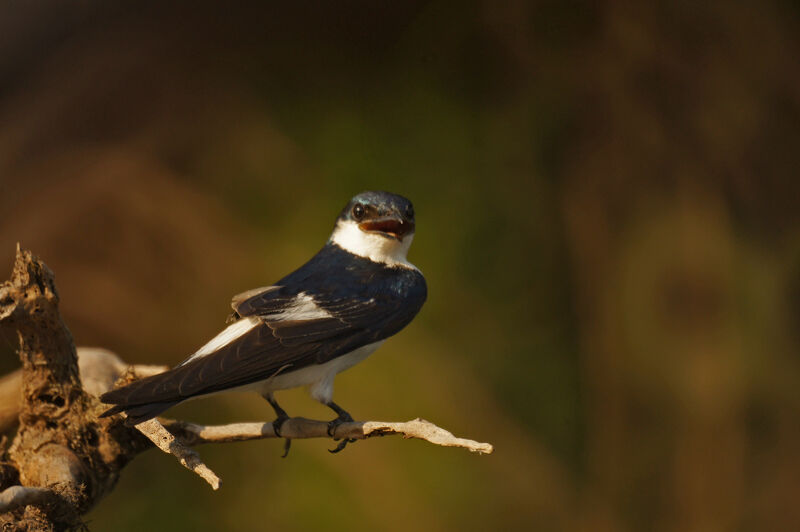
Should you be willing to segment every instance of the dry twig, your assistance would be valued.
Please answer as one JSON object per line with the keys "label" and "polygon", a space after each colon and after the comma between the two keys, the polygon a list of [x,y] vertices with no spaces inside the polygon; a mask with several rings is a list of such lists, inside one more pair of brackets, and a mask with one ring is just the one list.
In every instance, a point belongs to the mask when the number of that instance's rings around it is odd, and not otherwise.
{"label": "dry twig", "polygon": [[152,419],[136,425],[135,428],[143,434],[161,450],[176,457],[183,466],[192,471],[209,483],[214,490],[218,490],[221,485],[221,479],[203,462],[198,453],[191,449],[172,434],[156,419]]}
{"label": "dry twig", "polygon": [[[365,439],[377,436],[400,435],[407,439],[421,439],[440,446],[459,447],[482,454],[490,454],[493,450],[493,445],[466,439],[458,438],[448,431],[426,420],[418,418],[407,422],[358,421],[343,423],[336,427],[333,438]],[[183,441],[190,445],[206,443],[223,443],[271,438],[277,437],[272,423],[241,423],[213,426],[207,426],[179,421],[165,421],[164,425],[169,431],[180,436]],[[281,427],[281,437],[291,439],[320,438],[328,438],[328,422],[312,420],[296,416],[285,421]]]}

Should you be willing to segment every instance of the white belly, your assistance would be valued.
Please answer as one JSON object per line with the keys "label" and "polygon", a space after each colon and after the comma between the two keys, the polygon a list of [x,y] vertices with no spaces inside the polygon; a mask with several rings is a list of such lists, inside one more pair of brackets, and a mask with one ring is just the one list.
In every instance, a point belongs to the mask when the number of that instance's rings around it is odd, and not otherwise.
{"label": "white belly", "polygon": [[247,385],[236,389],[244,391],[255,391],[263,395],[271,392],[309,385],[311,397],[323,403],[327,403],[332,400],[333,390],[333,382],[335,375],[353,366],[366,358],[382,345],[385,339],[362,347],[325,363],[312,365],[293,371],[289,368],[268,379]]}

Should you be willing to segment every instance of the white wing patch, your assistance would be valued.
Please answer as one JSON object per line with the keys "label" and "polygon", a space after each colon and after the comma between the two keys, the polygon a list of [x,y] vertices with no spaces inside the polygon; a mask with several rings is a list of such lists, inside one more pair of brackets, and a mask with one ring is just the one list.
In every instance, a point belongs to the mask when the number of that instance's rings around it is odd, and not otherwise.
{"label": "white wing patch", "polygon": [[270,315],[254,316],[244,318],[235,322],[226,328],[184,361],[180,365],[184,365],[192,361],[216,352],[233,341],[239,338],[264,321],[308,320],[334,317],[330,313],[317,305],[311,296],[301,291],[289,305],[279,312]]}
{"label": "white wing patch", "polygon": [[226,328],[184,361],[181,365],[184,365],[193,360],[197,359],[215,352],[236,339],[242,336],[262,322],[258,317],[249,317],[235,322]]}
{"label": "white wing patch", "polygon": [[304,292],[300,292],[292,302],[292,303],[280,312],[266,316],[264,317],[269,321],[273,321],[308,320],[334,317],[328,311],[318,306],[312,297]]}

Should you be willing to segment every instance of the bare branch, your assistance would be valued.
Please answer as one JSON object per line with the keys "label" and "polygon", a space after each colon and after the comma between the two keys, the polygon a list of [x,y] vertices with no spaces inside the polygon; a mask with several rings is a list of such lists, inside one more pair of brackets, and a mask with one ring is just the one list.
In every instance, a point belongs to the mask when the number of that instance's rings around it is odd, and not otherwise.
{"label": "bare branch", "polygon": [[0,493],[0,514],[12,511],[22,506],[33,505],[44,505],[52,500],[54,496],[52,491],[45,488],[21,486],[11,486]]}
{"label": "bare branch", "polygon": [[146,365],[143,364],[139,365],[133,365],[129,367],[130,372],[135,376],[135,378],[139,379],[162,373],[170,369],[169,366],[159,365]]}
{"label": "bare branch", "polygon": [[221,486],[221,479],[209,468],[205,464],[197,453],[188,447],[167,430],[157,419],[152,419],[134,426],[138,430],[154,443],[156,447],[168,454],[175,456],[184,467],[194,472],[209,483],[215,491]]}
{"label": "bare branch", "polygon": [[[79,371],[84,390],[94,396],[98,396],[111,389],[122,374],[129,372],[136,378],[142,378],[166,371],[169,367],[160,365],[135,365],[131,366],[115,354],[107,349],[92,347],[78,347],[77,352]],[[17,370],[0,378],[0,433],[4,433],[18,424],[20,411],[22,404],[22,370]]]}
{"label": "bare branch", "polygon": [[[59,417],[79,402],[82,393],[75,350],[71,334],[63,322],[58,310],[59,297],[56,290],[53,272],[29,251],[20,249],[18,244],[12,278],[0,285],[0,321],[16,328],[20,344],[19,355],[23,368],[23,412],[31,416]],[[59,405],[45,404],[38,400],[43,394],[58,400]]]}
{"label": "bare branch", "polygon": [[[226,443],[278,437],[272,423],[240,423],[212,426],[206,426],[181,421],[163,420],[152,419],[134,426],[165,453],[175,456],[183,466],[194,472],[209,483],[215,491],[221,486],[221,480],[202,460],[199,455],[187,446],[208,443]],[[425,420],[419,418],[406,422],[386,422],[372,421],[343,423],[335,428],[334,438],[360,439],[397,434],[407,438],[422,439],[437,445],[463,448],[482,454],[490,454],[493,450],[493,445],[455,437],[452,433]],[[298,417],[286,420],[281,427],[281,438],[296,439],[319,438],[330,438],[327,422]]]}
{"label": "bare branch", "polygon": [[129,365],[114,353],[106,349],[94,347],[78,347],[77,352],[80,375],[83,384],[84,390],[93,395],[98,397],[113,388],[119,378],[124,375],[129,375],[131,379],[140,379],[166,371],[170,367],[162,365]]}
{"label": "bare branch", "polygon": [[[494,447],[490,444],[456,437],[448,431],[428,421],[419,418],[405,422],[359,421],[343,423],[335,428],[334,438],[365,439],[377,436],[401,435],[405,438],[421,439],[440,446],[459,447],[482,454],[491,454]],[[165,421],[164,425],[171,433],[178,435],[187,445],[195,445],[205,443],[224,443],[277,437],[272,423],[241,423],[213,426],[206,426],[179,421]],[[320,438],[329,438],[327,422],[297,417],[286,420],[281,427],[281,437],[291,439]]]}

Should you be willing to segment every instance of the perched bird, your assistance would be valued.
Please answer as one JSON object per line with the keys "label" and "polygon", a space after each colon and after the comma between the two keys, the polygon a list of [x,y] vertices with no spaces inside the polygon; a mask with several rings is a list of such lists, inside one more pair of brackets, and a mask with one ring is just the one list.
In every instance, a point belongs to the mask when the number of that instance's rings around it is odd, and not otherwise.
{"label": "perched bird", "polygon": [[305,264],[273,285],[244,292],[232,298],[233,323],[177,366],[169,371],[136,381],[101,395],[101,401],[114,405],[103,416],[126,412],[128,425],[139,424],[190,398],[225,391],[255,391],[269,401],[277,416],[274,426],[279,436],[282,423],[289,418],[273,397],[273,392],[308,385],[312,397],[334,410],[338,416],[329,424],[329,435],[341,422],[352,421],[351,416],[332,400],[334,376],[368,357],[389,337],[403,329],[418,313],[427,296],[426,282],[419,270],[406,259],[415,231],[415,218],[412,203],[404,197],[386,192],[365,192],[355,196],[339,214],[331,237],[322,249]]}

